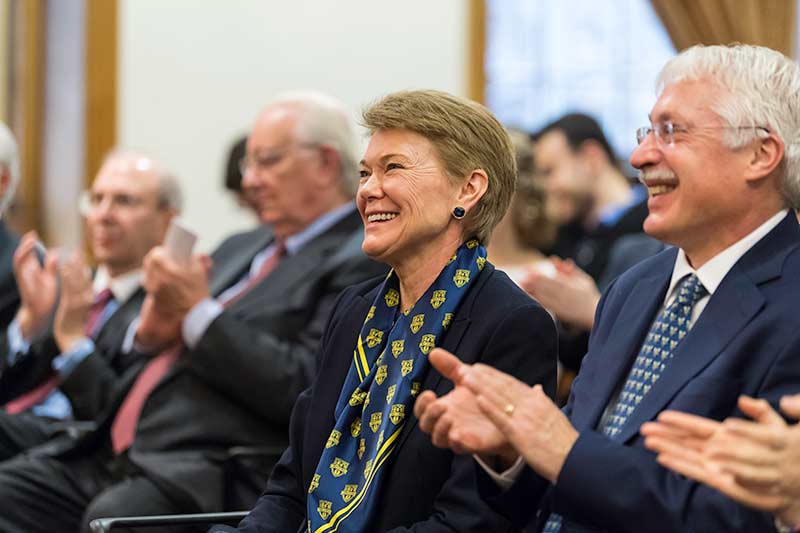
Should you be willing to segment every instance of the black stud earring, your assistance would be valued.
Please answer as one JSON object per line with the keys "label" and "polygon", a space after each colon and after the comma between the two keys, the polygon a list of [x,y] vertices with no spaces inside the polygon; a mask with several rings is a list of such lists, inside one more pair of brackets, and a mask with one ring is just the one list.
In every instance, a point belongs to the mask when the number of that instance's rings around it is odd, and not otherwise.
{"label": "black stud earring", "polygon": [[453,209],[452,216],[457,219],[461,219],[465,216],[466,212],[466,211],[463,207],[459,206],[458,206]]}

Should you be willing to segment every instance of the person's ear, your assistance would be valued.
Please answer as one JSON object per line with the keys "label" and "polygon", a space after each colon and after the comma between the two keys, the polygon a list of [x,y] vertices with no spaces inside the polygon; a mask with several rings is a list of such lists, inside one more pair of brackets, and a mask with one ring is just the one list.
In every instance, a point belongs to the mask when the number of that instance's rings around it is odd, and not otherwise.
{"label": "person's ear", "polygon": [[748,182],[760,181],[773,173],[783,159],[785,150],[785,146],[782,140],[778,136],[773,133],[769,133],[767,137],[761,138],[753,144],[747,172],[745,177]]}
{"label": "person's ear", "polygon": [[320,175],[338,182],[342,167],[341,155],[336,149],[328,145],[321,145],[319,148],[321,170]]}
{"label": "person's ear", "polygon": [[456,199],[456,205],[453,207],[462,207],[468,214],[474,208],[488,189],[488,176],[483,169],[474,169],[467,177],[460,187]]}

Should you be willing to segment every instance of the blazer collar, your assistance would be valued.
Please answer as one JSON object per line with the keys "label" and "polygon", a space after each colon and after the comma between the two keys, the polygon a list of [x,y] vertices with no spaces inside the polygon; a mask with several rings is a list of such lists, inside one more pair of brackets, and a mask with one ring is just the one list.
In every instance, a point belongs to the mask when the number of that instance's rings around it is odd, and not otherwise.
{"label": "blazer collar", "polygon": [[227,258],[224,262],[220,262],[218,269],[215,269],[209,284],[209,294],[216,296],[235,283],[248,269],[255,255],[275,239],[268,228],[262,226],[249,234],[244,243],[241,243],[235,253]]}
{"label": "blazer collar", "polygon": [[[361,219],[357,212],[353,211],[324,232],[303,245],[296,253],[287,256],[281,260],[265,280],[257,285],[233,304],[232,309],[247,305],[257,300],[263,304],[264,293],[280,296],[290,294],[296,285],[316,277],[314,271],[327,263],[329,257],[335,254],[347,246],[353,244],[350,239],[361,239],[361,235],[357,231],[361,226]],[[276,298],[276,305],[286,305],[280,299]]]}
{"label": "blazer collar", "polygon": [[[603,369],[598,371],[597,382],[593,395],[598,400],[591,402],[590,410],[583,416],[576,412],[573,421],[579,431],[594,428],[612,397],[617,387],[626,377],[633,359],[638,352],[656,314],[662,305],[669,283],[677,249],[672,249],[664,252],[665,258],[658,263],[654,269],[637,281],[623,303],[609,335],[596,355],[604,362]],[[656,390],[652,389],[648,399]],[[629,354],[621,358],[619,354]]]}

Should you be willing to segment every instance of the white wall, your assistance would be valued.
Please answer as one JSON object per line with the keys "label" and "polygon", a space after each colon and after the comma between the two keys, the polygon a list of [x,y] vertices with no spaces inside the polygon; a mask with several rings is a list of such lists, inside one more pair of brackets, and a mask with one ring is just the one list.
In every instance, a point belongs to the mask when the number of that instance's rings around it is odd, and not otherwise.
{"label": "white wall", "polygon": [[43,129],[43,159],[42,178],[43,190],[42,207],[48,246],[60,246],[71,250],[80,248],[83,230],[82,219],[77,213],[80,193],[83,188],[84,164],[84,153],[82,142],[84,137],[85,53],[84,30],[85,6],[83,0],[60,1],[50,0],[47,5],[45,62],[46,76],[44,112],[46,125]]}
{"label": "white wall", "polygon": [[225,235],[253,224],[223,189],[222,176],[226,151],[235,137],[246,132],[265,101],[276,92],[295,89],[315,89],[329,92],[357,110],[384,93],[406,88],[436,88],[463,95],[466,89],[467,34],[467,0],[349,0],[345,1],[303,0],[275,1],[255,0],[121,0],[120,5],[119,121],[118,134],[119,144],[152,152],[179,174],[188,197],[184,219],[201,234],[199,249],[212,249]]}

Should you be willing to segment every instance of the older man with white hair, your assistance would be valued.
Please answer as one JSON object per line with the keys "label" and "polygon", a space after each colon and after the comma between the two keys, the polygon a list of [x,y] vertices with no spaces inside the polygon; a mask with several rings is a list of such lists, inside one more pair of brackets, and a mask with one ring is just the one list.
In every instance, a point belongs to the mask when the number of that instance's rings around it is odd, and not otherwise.
{"label": "older man with white hair", "polygon": [[13,254],[19,242],[19,238],[7,226],[3,216],[11,203],[13,199],[20,177],[17,143],[12,133],[4,123],[0,122],[0,330],[5,329],[13,318],[19,304],[19,296],[13,274]]}
{"label": "older man with white hair", "polygon": [[644,231],[673,247],[639,264],[612,282],[599,303],[587,355],[563,413],[540,391],[487,367],[468,367],[444,352],[431,353],[432,364],[457,383],[455,392],[438,400],[431,392],[420,396],[415,409],[423,427],[432,432],[434,443],[480,454],[488,466],[513,469],[486,482],[488,500],[520,525],[539,510],[536,532],[641,531],[772,531],[774,526],[771,515],[746,508],[714,490],[664,468],[646,448],[639,427],[668,408],[718,420],[737,414],[737,397],[744,394],[773,402],[800,387],[800,331],[797,320],[797,296],[800,292],[800,230],[792,209],[800,206],[800,67],[785,56],[766,47],[736,46],[691,47],[666,64],[659,78],[659,97],[650,114],[650,125],[637,130],[639,145],[630,159],[650,193]]}
{"label": "older man with white hair", "polygon": [[[263,227],[228,238],[210,257],[198,253],[185,264],[175,260],[159,246],[145,258],[144,283],[147,293],[135,332],[135,348],[146,356],[144,364],[136,366],[111,393],[113,406],[99,422],[99,428],[78,442],[38,457],[19,457],[0,466],[0,531],[86,531],[92,517],[219,510],[223,504],[223,466],[220,459],[230,447],[253,445],[285,446],[288,441],[288,420],[297,395],[308,386],[316,371],[316,352],[338,293],[349,285],[384,273],[384,268],[368,260],[361,251],[362,225],[353,200],[358,178],[354,131],[347,109],[335,99],[316,93],[293,93],[276,98],[258,117],[250,134],[242,165],[245,188],[251,190]],[[254,491],[249,501],[235,503],[245,507],[258,495]],[[257,479],[268,472],[251,472]]]}

